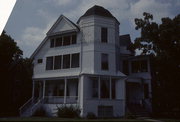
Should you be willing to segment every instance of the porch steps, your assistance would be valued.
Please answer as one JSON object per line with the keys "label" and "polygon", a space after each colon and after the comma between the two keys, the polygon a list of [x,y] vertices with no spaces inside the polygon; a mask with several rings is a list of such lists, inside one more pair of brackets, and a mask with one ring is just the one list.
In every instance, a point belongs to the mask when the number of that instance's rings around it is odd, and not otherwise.
{"label": "porch steps", "polygon": [[128,106],[128,108],[132,115],[136,116],[137,117],[149,117],[150,115],[148,111],[146,109],[139,105],[130,105],[132,106]]}

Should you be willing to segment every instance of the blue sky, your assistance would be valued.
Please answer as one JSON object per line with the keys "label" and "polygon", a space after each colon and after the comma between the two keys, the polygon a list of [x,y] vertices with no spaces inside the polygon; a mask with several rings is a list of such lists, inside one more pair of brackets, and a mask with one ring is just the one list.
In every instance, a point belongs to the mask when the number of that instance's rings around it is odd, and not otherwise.
{"label": "blue sky", "polygon": [[132,41],[139,36],[139,32],[135,29],[134,18],[138,18],[142,17],[142,12],[148,12],[154,15],[154,21],[161,23],[161,17],[168,17],[173,18],[180,13],[180,0],[17,0],[13,10],[5,27],[6,32],[14,38],[18,45],[23,51],[25,57],[29,57],[45,37],[47,32],[59,16],[62,14],[71,20],[76,23],[80,16],[84,14],[89,8],[95,5],[100,5],[107,9],[119,20],[120,24],[120,35],[126,34],[130,34]]}

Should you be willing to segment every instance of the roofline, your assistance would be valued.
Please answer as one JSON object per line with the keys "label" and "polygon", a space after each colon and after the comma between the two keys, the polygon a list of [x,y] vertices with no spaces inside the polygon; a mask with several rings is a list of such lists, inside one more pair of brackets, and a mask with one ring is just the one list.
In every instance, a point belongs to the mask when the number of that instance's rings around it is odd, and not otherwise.
{"label": "roofline", "polygon": [[[53,36],[58,34],[62,34],[72,32],[78,32],[80,30],[79,27],[66,17],[64,15],[60,15],[58,19],[55,21],[53,25],[46,34],[46,36],[36,49],[32,54],[30,57],[30,59],[33,59],[34,57],[40,49],[44,44],[49,37],[49,36]],[[75,26],[75,28],[71,30],[65,31],[63,31],[59,33],[59,32],[51,34],[51,32],[50,34],[51,30],[53,30],[56,26],[58,23],[63,17],[67,22],[73,26]]]}
{"label": "roofline", "polygon": [[103,16],[97,15],[91,15],[83,17],[81,16],[76,23],[79,24],[80,20],[86,18],[94,16],[97,17],[105,18],[108,19],[106,18],[114,20],[119,24],[121,23],[115,18],[116,17],[112,18]]}
{"label": "roofline", "polygon": [[34,57],[42,46],[46,41],[48,38],[48,36],[46,36],[36,49],[32,54],[30,57],[30,59],[33,59]]}
{"label": "roofline", "polygon": [[60,15],[58,19],[57,19],[49,30],[46,34],[47,35],[52,35],[50,33],[56,26],[61,19],[64,18],[70,25],[75,26],[75,28],[79,31],[80,30],[78,26],[66,17],[64,15]]}

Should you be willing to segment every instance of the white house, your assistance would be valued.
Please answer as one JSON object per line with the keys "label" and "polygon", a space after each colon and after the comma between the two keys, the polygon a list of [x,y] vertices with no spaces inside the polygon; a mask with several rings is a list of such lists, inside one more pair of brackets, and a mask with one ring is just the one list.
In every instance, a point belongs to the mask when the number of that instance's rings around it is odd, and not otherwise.
{"label": "white house", "polygon": [[20,116],[30,116],[41,106],[48,112],[49,116],[55,116],[57,106],[66,105],[73,105],[78,106],[81,110],[81,116],[86,117],[89,112],[93,113],[99,117],[120,117],[125,115],[126,111],[131,111],[138,110],[139,107],[151,113],[151,79],[149,61],[148,57],[142,56],[134,56],[134,53],[128,50],[128,47],[131,42],[129,35],[119,36],[119,26],[120,24],[116,18],[107,10],[99,6],[93,6],[92,8],[88,9],[84,15],[79,18],[77,25],[64,16],[61,15],[47,33],[48,34],[32,55],[34,66],[33,83],[32,98],[20,108]]}

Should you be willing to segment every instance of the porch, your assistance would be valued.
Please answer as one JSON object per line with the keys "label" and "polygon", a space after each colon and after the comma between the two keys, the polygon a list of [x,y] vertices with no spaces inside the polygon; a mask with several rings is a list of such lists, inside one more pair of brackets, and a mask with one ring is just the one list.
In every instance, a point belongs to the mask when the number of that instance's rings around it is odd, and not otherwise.
{"label": "porch", "polygon": [[78,104],[78,91],[79,79],[77,78],[61,78],[61,79],[43,80],[34,81],[33,84],[33,91],[32,96],[35,101],[43,100],[43,104]]}

